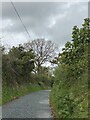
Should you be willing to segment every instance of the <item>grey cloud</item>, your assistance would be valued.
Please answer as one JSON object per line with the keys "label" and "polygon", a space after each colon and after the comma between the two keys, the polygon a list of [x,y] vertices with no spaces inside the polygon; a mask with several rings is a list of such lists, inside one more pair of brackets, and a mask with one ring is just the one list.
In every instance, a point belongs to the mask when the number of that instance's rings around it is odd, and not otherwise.
{"label": "grey cloud", "polygon": [[88,10],[87,3],[79,3],[75,5],[73,5],[66,11],[67,13],[65,17],[61,19],[58,20],[55,25],[52,29],[50,29],[48,33],[52,34],[52,36],[51,36],[54,41],[62,46],[63,46],[63,43],[64,45],[66,41],[70,41],[72,39],[72,35],[71,34],[73,26],[76,25],[80,27],[81,27],[81,25],[83,21],[83,19],[87,17],[88,15],[87,16],[88,12],[87,12]]}
{"label": "grey cloud", "polygon": [[[32,17],[32,16],[36,18],[37,17],[38,18],[40,18],[38,17],[43,18],[43,14],[44,16],[48,16],[50,14],[55,14],[60,11],[57,11],[58,7],[59,7],[64,4],[66,3],[59,3],[61,4],[50,2],[44,2],[46,3],[42,2],[35,2],[37,3],[33,2],[19,2],[21,3],[17,2],[19,3],[14,3],[14,4],[21,15],[23,17],[29,16],[28,17],[28,18]],[[11,18],[12,16],[12,20],[14,18],[16,18],[16,16],[12,7],[11,3],[9,2],[7,3],[3,3],[3,10],[2,8],[3,12],[3,17],[6,18]]]}
{"label": "grey cloud", "polygon": [[[39,30],[41,35],[41,30],[43,33],[45,29],[46,30],[49,20],[48,20],[50,16],[55,16],[53,15],[59,14],[59,12],[58,8],[64,4],[66,3],[57,4],[59,3],[14,3],[22,19],[28,30],[30,29],[31,30],[35,32],[35,34],[39,33]],[[14,25],[15,26],[8,26],[8,27],[3,29],[3,31],[13,32],[17,32],[17,33],[21,31],[21,33],[24,29],[21,24],[15,13],[14,9],[12,8],[11,3],[3,3],[3,19],[11,19],[13,21]]]}
{"label": "grey cloud", "polygon": [[[77,3],[73,4],[65,3],[38,3],[40,2],[35,3],[31,2],[32,3],[27,3],[23,2],[25,3],[14,3],[25,25],[29,31],[30,33],[30,31],[36,36],[45,36],[45,38],[47,38],[53,41],[61,46],[62,46],[66,43],[64,42],[71,40],[71,31],[73,26],[76,25],[80,26],[82,23],[83,19],[87,17],[87,3]],[[2,12],[3,16],[3,21],[6,20],[6,22],[9,18],[14,24],[13,26],[9,26],[9,25],[3,28],[3,31],[8,32],[8,34],[13,33],[17,34],[25,32],[25,31],[12,6],[11,7],[11,3],[3,3],[3,7]],[[55,23],[52,23],[53,22],[52,17],[55,21]],[[50,26],[51,23],[51,27]]]}

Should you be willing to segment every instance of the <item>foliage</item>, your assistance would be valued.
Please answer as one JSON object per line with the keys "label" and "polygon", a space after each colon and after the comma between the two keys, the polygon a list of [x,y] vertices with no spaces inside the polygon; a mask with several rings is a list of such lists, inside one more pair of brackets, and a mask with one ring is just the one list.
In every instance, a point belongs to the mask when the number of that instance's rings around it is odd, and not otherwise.
{"label": "foliage", "polygon": [[34,62],[29,60],[35,59],[34,58],[34,55],[32,51],[33,50],[27,51],[29,52],[24,51],[24,49],[20,44],[19,47],[14,47],[11,49],[10,49],[9,53],[5,54],[2,55],[2,70],[3,84],[12,85],[18,84],[19,82],[19,84],[23,82],[28,81],[28,79],[30,76],[30,74],[34,68]]}
{"label": "foliage", "polygon": [[84,21],[84,23],[80,29],[76,26],[73,27],[72,36],[72,41],[66,43],[64,48],[62,49],[62,53],[60,53],[58,58],[57,61],[58,66],[55,71],[54,73],[55,77],[55,81],[51,94],[51,101],[53,105],[54,103],[54,107],[58,117],[63,118],[87,118],[88,116],[88,52],[90,36],[89,37],[90,31],[89,27],[90,19],[88,18],[87,17]]}
{"label": "foliage", "polygon": [[17,47],[13,46],[6,54],[5,49],[6,48],[2,47],[2,79],[3,79],[2,81],[3,85],[2,89],[3,95],[2,93],[3,99],[3,103],[7,102],[22,95],[42,89],[49,88],[49,87],[51,84],[51,76],[49,74],[49,69],[48,67],[40,66],[40,70],[39,74],[35,72],[32,72],[36,69],[37,69],[35,65],[35,60],[36,56],[33,50],[31,49],[30,49],[27,51],[24,46],[25,45],[20,45]]}

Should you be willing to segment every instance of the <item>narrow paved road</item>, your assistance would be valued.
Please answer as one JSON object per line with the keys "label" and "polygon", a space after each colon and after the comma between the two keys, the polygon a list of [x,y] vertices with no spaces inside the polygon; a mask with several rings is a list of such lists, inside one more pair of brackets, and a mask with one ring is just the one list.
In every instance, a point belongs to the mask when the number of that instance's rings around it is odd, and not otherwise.
{"label": "narrow paved road", "polygon": [[5,118],[49,118],[53,117],[51,115],[51,111],[49,105],[49,96],[50,90],[40,90],[42,91],[32,93],[19,98],[20,99],[17,99],[11,102],[4,105],[3,104],[2,111],[2,117]]}

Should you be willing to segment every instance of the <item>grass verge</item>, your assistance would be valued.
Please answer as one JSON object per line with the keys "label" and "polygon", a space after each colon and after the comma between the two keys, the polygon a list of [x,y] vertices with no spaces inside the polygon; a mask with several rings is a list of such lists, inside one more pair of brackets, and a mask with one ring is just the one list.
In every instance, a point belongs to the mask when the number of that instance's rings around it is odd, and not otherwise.
{"label": "grass verge", "polygon": [[44,87],[42,87],[38,85],[33,84],[35,85],[31,84],[23,84],[23,85],[11,87],[4,86],[2,90],[2,104],[0,101],[0,105],[2,105],[12,100],[16,99],[21,96],[23,96],[29,93],[34,92],[41,90],[47,89]]}

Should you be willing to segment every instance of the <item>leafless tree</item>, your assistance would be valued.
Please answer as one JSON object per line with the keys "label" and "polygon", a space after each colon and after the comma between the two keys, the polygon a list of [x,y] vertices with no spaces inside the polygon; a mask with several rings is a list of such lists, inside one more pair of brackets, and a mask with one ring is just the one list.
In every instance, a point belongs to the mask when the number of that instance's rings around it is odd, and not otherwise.
{"label": "leafless tree", "polygon": [[56,46],[53,42],[49,41],[47,41],[44,39],[38,39],[34,40],[30,42],[24,44],[24,46],[27,51],[31,49],[34,51],[35,57],[35,64],[37,67],[38,74],[40,71],[40,67],[45,63],[48,61],[48,62],[52,60],[55,56],[57,51],[57,47]]}

